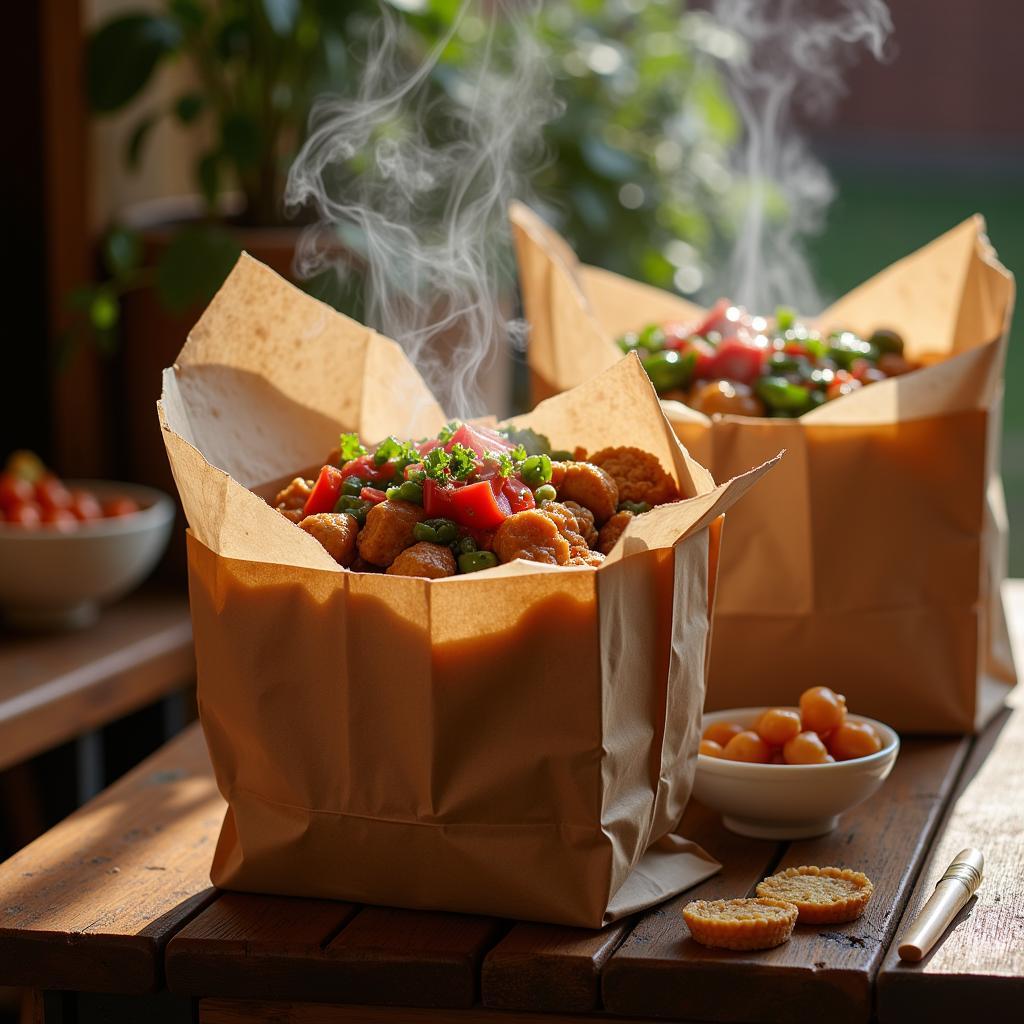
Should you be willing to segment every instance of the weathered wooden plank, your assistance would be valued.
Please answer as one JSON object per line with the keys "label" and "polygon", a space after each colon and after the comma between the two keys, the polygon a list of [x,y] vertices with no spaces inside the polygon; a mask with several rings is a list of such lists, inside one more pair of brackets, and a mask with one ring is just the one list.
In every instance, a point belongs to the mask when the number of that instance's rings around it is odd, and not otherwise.
{"label": "weathered wooden plank", "polygon": [[268,1002],[211,999],[199,1001],[199,1024],[649,1024],[644,1018],[611,1017],[600,1015],[556,1015],[490,1010],[478,1007],[463,1010],[449,1009],[402,1008],[286,1002]]}
{"label": "weathered wooden plank", "polygon": [[154,989],[161,983],[163,947],[170,935],[214,896],[208,880],[210,858],[225,807],[212,778],[203,738],[197,726],[193,726],[98,797],[0,866],[0,983],[52,989],[136,993]]}
{"label": "weathered wooden plank", "polygon": [[485,957],[481,978],[481,1001],[489,1008],[557,1013],[578,1013],[600,1009],[600,971],[632,926],[631,920],[624,920],[597,931],[528,923],[517,924]]}
{"label": "weathered wooden plank", "polygon": [[[645,941],[635,942],[632,935],[606,965],[603,980],[605,1007],[617,1013],[767,1024],[807,1021],[866,1022],[871,1014],[873,977],[965,755],[967,740],[916,740],[906,744],[888,781],[872,800],[842,817],[839,828],[828,836],[790,844],[778,866],[809,864],[847,866],[866,871],[876,884],[876,893],[864,918],[848,925],[797,929],[790,942],[774,950],[746,953],[706,949],[693,942],[673,905],[670,912],[640,934]],[[724,895],[745,896],[757,881],[742,875]],[[685,903],[695,892],[676,902]]]}
{"label": "weathered wooden plank", "polygon": [[[878,976],[877,1001],[879,1021],[970,1019],[982,1012],[987,1019],[1008,1020],[1019,1017],[1024,1000],[1024,795],[1022,791],[1024,756],[1024,700],[1017,690],[1010,699],[1010,709],[1002,713],[975,744],[956,794]],[[918,964],[905,964],[898,959],[898,942],[957,853],[969,845],[980,849],[985,857],[985,876],[977,894],[933,951]]]}
{"label": "weathered wooden plank", "polygon": [[232,893],[224,893],[169,940],[165,960],[167,987],[173,992],[198,996],[214,996],[256,999],[280,997],[283,993],[301,993],[306,1000],[329,999],[338,993],[337,970],[324,952],[327,945],[358,910],[347,903]]}
{"label": "weathered wooden plank", "polygon": [[192,635],[187,603],[179,594],[143,591],[105,611],[96,625],[87,630],[56,636],[4,635],[0,651],[0,770],[116,719],[187,684],[195,674]]}
{"label": "weathered wooden plank", "polygon": [[338,997],[346,1002],[427,1007],[471,1007],[477,1000],[480,965],[487,950],[499,939],[506,925],[496,919],[468,915],[365,907],[325,949],[332,964]]}

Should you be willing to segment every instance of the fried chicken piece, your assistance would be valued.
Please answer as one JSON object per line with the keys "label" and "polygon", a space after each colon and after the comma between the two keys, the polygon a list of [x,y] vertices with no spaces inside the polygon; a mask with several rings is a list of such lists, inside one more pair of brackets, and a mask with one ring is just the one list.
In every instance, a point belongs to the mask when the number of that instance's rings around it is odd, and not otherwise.
{"label": "fried chicken piece", "polygon": [[598,537],[598,549],[604,556],[609,554],[626,528],[634,514],[628,511],[616,512],[601,528]]}
{"label": "fried chicken piece", "polygon": [[350,567],[352,571],[371,573],[383,573],[386,571],[383,566],[376,565],[367,561],[357,554]]}
{"label": "fried chicken piece", "polygon": [[356,519],[347,513],[338,513],[330,512],[307,516],[299,523],[299,527],[313,536],[338,563],[346,567],[352,564],[356,551],[357,535],[359,531],[359,525]]}
{"label": "fried chicken piece", "polygon": [[679,496],[676,485],[672,478],[663,468],[655,456],[636,447],[612,447],[603,449],[591,456],[590,461],[599,466],[613,478],[618,486],[618,501],[645,502],[654,505],[675,501]]}
{"label": "fried chicken piece", "polygon": [[570,561],[574,558],[589,553],[589,546],[580,530],[579,522],[571,509],[565,504],[553,501],[543,503],[542,511],[553,519],[560,532],[570,546]]}
{"label": "fried chicken piece", "polygon": [[596,523],[602,524],[614,514],[619,501],[618,487],[610,474],[598,466],[587,462],[571,462],[566,464],[565,473],[557,489],[560,502],[573,501],[589,509],[593,514]]}
{"label": "fried chicken piece", "polygon": [[577,522],[577,530],[591,549],[597,547],[598,532],[595,525],[594,514],[587,508],[574,501],[567,501],[562,504],[573,514]]}
{"label": "fried chicken piece", "polygon": [[297,476],[283,489],[276,496],[273,503],[274,507],[282,511],[302,510],[306,503],[312,490],[314,482]]}
{"label": "fried chicken piece", "polygon": [[405,549],[385,571],[389,574],[435,579],[456,575],[456,561],[453,553],[448,546],[422,541]]}
{"label": "fried chicken piece", "polygon": [[427,517],[422,506],[399,500],[386,500],[370,508],[367,514],[365,524],[358,537],[358,552],[365,560],[379,566],[390,566],[402,551],[416,543],[412,528]]}
{"label": "fried chicken piece", "polygon": [[602,564],[605,560],[605,555],[598,551],[587,548],[584,554],[582,550],[570,556],[569,565],[588,565],[596,568]]}
{"label": "fried chicken piece", "polygon": [[552,476],[549,483],[558,490],[564,480],[567,468],[570,463],[558,461],[552,461]]}
{"label": "fried chicken piece", "polygon": [[570,557],[570,544],[562,534],[558,524],[553,516],[539,509],[530,509],[509,516],[499,526],[494,537],[494,551],[501,562],[509,562],[517,558],[549,564],[566,565]]}
{"label": "fried chicken piece", "polygon": [[304,512],[302,508],[293,509],[281,508],[276,509],[287,519],[294,524],[299,525],[305,516]]}

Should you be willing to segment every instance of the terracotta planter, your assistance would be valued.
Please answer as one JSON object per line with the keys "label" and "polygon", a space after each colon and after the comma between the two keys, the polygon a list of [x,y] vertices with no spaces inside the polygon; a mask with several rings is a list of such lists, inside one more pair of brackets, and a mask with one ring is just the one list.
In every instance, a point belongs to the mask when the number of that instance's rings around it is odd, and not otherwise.
{"label": "terracotta planter", "polygon": [[[121,345],[116,363],[111,418],[113,445],[117,454],[118,470],[121,477],[161,489],[171,495],[176,493],[158,423],[155,405],[160,393],[162,369],[172,365],[188,333],[202,312],[203,303],[179,312],[169,311],[161,302],[155,288],[148,288],[126,295],[122,306]],[[180,227],[196,219],[197,203],[186,198],[141,205],[128,212],[122,220],[142,234],[147,265],[153,265],[175,236]],[[238,239],[240,247],[285,277],[291,277],[292,259],[300,228],[294,227],[256,228],[228,228]],[[178,521],[167,555],[161,566],[161,574],[184,579],[185,569],[184,521],[179,508]]]}

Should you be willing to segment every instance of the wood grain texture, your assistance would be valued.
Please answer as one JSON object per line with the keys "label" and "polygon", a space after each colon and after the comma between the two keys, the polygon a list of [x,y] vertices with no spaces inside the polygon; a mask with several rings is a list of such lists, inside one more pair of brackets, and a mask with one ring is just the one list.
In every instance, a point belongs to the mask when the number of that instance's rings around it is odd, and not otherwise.
{"label": "wood grain texture", "polygon": [[268,1002],[210,999],[199,1002],[199,1024],[650,1024],[645,1018],[592,1015],[557,1015],[491,1010],[477,1007],[463,1010],[400,1008],[365,1006],[347,1006],[291,1002]]}
{"label": "wood grain texture", "polygon": [[495,919],[468,915],[365,907],[327,947],[326,952],[332,962],[339,987],[346,1002],[427,1007],[470,1007],[477,1001],[480,966],[486,951],[498,940],[507,925]]}
{"label": "wood grain texture", "polygon": [[161,983],[163,948],[170,935],[213,897],[207,875],[225,805],[214,784],[199,726],[193,726],[96,798],[0,866],[0,983],[54,989],[135,993],[154,989]]}
{"label": "wood grain texture", "polygon": [[[1010,698],[1010,707],[987,729],[976,744],[940,832],[879,973],[876,990],[879,1021],[969,1019],[982,1012],[988,1020],[1018,1019],[1024,1000],[1024,756],[1024,701],[1018,689]],[[978,847],[985,857],[984,879],[973,901],[964,909],[936,947],[919,964],[905,964],[897,957],[898,938],[906,931],[957,852],[969,846]]]}
{"label": "wood grain texture", "polygon": [[173,992],[197,996],[215,996],[257,999],[300,993],[307,1000],[326,1000],[339,994],[338,972],[324,950],[358,909],[347,903],[233,893],[224,893],[169,941],[165,958],[167,987]]}
{"label": "wood grain texture", "polygon": [[600,1008],[600,972],[614,951],[632,928],[632,918],[596,931],[530,923],[517,924],[485,957],[481,977],[481,1001],[489,1008],[557,1013],[580,1013]]}
{"label": "wood grain texture", "polygon": [[[744,953],[707,949],[693,942],[678,912],[679,906],[693,898],[708,898],[698,891],[684,895],[666,915],[642,920],[639,943],[631,936],[609,962],[603,977],[605,1007],[617,1013],[765,1024],[828,1020],[840,1024],[869,1021],[871,1015],[873,978],[966,753],[967,740],[917,740],[905,744],[892,774],[876,797],[842,817],[839,828],[827,836],[789,844],[778,867],[806,864],[847,866],[866,871],[877,887],[865,916],[849,925],[798,927],[789,943],[772,950]],[[746,896],[761,876],[748,881],[753,862],[726,892],[719,883],[715,896]],[[719,857],[730,864],[732,854]]]}
{"label": "wood grain texture", "polygon": [[0,635],[0,770],[107,723],[184,686],[194,678],[195,665],[188,605],[182,594],[157,591],[143,591],[104,611],[98,623],[88,630],[58,635]]}

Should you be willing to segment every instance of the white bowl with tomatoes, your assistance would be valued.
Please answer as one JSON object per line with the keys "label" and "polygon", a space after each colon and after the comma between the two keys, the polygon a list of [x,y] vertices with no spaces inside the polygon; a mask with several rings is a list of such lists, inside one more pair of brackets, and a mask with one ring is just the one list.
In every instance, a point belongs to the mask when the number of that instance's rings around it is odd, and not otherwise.
{"label": "white bowl with tomatoes", "polygon": [[100,608],[129,592],[149,575],[166,549],[174,519],[174,504],[164,493],[140,485],[105,481],[62,481],[46,471],[32,479],[6,471],[0,475],[0,607],[7,622],[21,628],[52,629],[83,627],[96,620]]}

